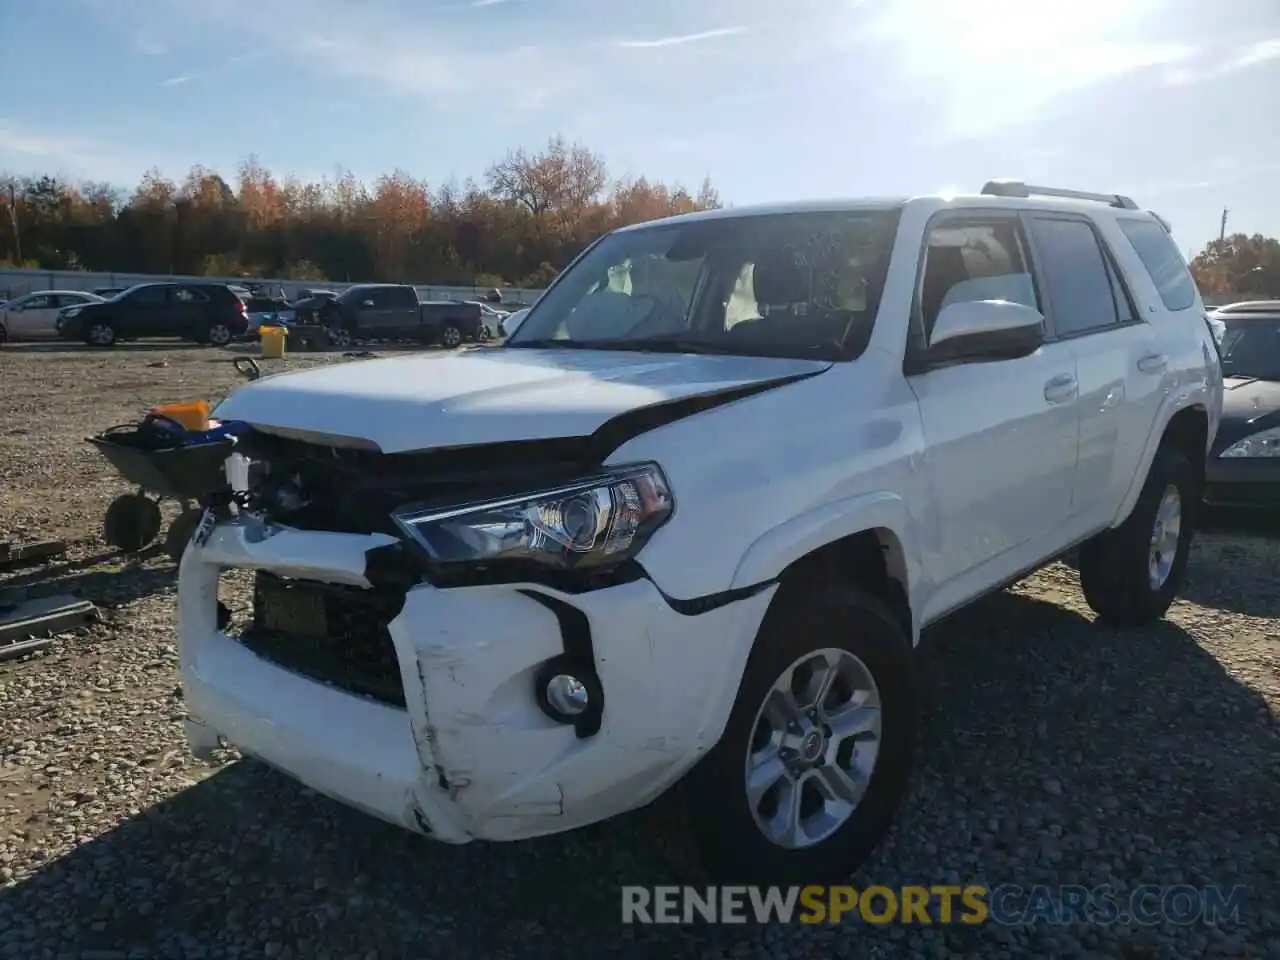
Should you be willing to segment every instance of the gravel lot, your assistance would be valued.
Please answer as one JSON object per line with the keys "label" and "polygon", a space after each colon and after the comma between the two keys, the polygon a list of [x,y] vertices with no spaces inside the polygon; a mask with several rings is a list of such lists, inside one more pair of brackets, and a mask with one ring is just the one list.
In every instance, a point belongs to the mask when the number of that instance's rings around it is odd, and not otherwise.
{"label": "gravel lot", "polygon": [[[238,384],[226,350],[130,345],[103,354],[57,348],[6,348],[0,355],[6,410],[0,425],[0,539],[67,538],[74,542],[66,562],[7,575],[9,586],[76,591],[102,605],[103,619],[23,662],[0,663],[0,957],[541,957],[579,956],[818,957],[1280,957],[1280,544],[1252,521],[1199,536],[1186,590],[1167,621],[1142,633],[1095,628],[1069,566],[1059,564],[934,628],[927,644],[928,714],[915,787],[892,838],[856,880],[860,884],[1035,883],[1245,885],[1249,894],[1239,925],[1200,926],[877,927],[854,921],[840,927],[621,926],[617,885],[697,882],[669,802],[576,834],[521,844],[453,848],[422,841],[316,796],[263,766],[230,756],[216,767],[195,762],[185,751],[173,629],[175,566],[155,550],[127,559],[108,554],[98,535],[106,504],[125,488],[82,438],[107,426],[134,420],[153,402],[221,395]],[[338,360],[331,355],[288,359],[289,367]]]}

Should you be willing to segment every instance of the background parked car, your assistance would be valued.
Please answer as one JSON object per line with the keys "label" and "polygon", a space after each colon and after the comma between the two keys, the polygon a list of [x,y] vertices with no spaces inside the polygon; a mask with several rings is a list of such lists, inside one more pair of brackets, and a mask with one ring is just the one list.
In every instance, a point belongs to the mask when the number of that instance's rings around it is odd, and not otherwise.
{"label": "background parked car", "polygon": [[105,287],[101,288],[95,288],[92,292],[96,295],[104,299],[111,299],[128,289],[128,287]]}
{"label": "background parked car", "polygon": [[0,343],[9,340],[27,340],[56,339],[59,333],[57,324],[60,310],[67,307],[103,302],[102,298],[84,291],[49,290],[33,292],[0,305]]}
{"label": "background parked car", "polygon": [[1205,500],[1214,505],[1280,507],[1280,301],[1255,301],[1225,306],[1214,317],[1225,327],[1219,346],[1224,382],[1223,415],[1207,466]]}
{"label": "background parked car", "polygon": [[328,329],[331,342],[343,350],[356,340],[382,340],[411,339],[427,344],[438,343],[453,349],[466,340],[481,340],[483,326],[479,305],[454,301],[419,301],[416,290],[408,285],[386,284],[364,284],[350,287],[334,300],[322,305],[318,311],[321,321]]}
{"label": "background parked car", "polygon": [[148,337],[175,338],[221,346],[246,333],[249,324],[245,303],[225,284],[194,283],[152,283],[135,286],[113,300],[72,307],[62,312],[61,335],[66,339],[80,339],[93,346],[111,346],[118,341]]}
{"label": "background parked car", "polygon": [[518,310],[504,318],[501,325],[500,336],[505,337],[509,337],[514,334],[529,312],[529,307]]}
{"label": "background parked car", "polygon": [[275,323],[289,325],[295,321],[295,311],[289,302],[282,297],[260,296],[250,296],[244,300],[248,320],[247,335],[251,337],[256,335],[263,323]]}

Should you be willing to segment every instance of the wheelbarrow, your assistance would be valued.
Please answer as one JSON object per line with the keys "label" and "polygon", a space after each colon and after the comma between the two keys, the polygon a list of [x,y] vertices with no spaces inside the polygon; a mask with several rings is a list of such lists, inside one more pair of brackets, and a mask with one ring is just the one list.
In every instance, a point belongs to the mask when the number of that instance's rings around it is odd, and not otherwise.
{"label": "wheelbarrow", "polygon": [[[129,553],[140,550],[157,540],[162,522],[160,504],[167,500],[179,502],[183,512],[170,524],[165,543],[165,553],[178,562],[198,527],[208,501],[231,490],[224,466],[236,443],[236,435],[244,424],[226,423],[217,429],[191,433],[182,424],[154,412],[138,424],[118,425],[86,440],[97,448],[126,482],[137,487],[137,492],[118,496],[109,506],[104,519],[104,541]],[[261,369],[253,359],[241,357],[232,362],[238,374],[251,381],[261,378]]]}
{"label": "wheelbarrow", "polygon": [[198,526],[207,502],[215,495],[230,490],[224,466],[236,442],[235,435],[218,436],[214,439],[156,448],[156,433],[146,426],[164,418],[150,417],[140,425],[120,425],[88,439],[111,464],[125,481],[137,488],[136,492],[119,495],[109,506],[104,519],[103,536],[107,543],[127,552],[140,550],[157,540],[162,523],[160,504],[167,500],[179,503],[183,511],[170,525],[165,540],[165,552],[176,561],[180,559]]}

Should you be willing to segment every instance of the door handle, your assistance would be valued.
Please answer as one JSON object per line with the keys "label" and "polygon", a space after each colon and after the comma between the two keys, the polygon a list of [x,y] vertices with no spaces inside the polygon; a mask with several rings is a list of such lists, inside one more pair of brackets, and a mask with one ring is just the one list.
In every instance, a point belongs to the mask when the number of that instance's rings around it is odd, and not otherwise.
{"label": "door handle", "polygon": [[1052,378],[1044,385],[1044,399],[1053,404],[1060,404],[1070,402],[1076,398],[1078,391],[1078,384],[1076,378],[1069,374],[1062,374]]}
{"label": "door handle", "polygon": [[1139,371],[1144,373],[1153,374],[1163,373],[1168,364],[1168,356],[1156,353],[1147,355],[1138,360],[1137,365]]}

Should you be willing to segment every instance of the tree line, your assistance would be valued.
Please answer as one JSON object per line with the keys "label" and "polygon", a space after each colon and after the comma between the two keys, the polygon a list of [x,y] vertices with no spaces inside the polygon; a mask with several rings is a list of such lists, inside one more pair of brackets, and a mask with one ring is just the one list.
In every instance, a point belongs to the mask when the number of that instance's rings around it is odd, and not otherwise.
{"label": "tree line", "polygon": [[52,176],[0,177],[0,267],[311,280],[408,282],[451,285],[543,287],[596,236],[615,227],[679,213],[719,207],[722,202],[708,178],[695,190],[638,177],[611,179],[603,156],[557,135],[540,150],[515,149],[489,167],[481,179],[435,186],[399,169],[366,185],[344,169],[318,183],[273,175],[252,156],[241,164],[233,185],[217,172],[196,166],[178,183],[151,169],[131,191],[106,183],[69,183]]}
{"label": "tree line", "polygon": [[[219,173],[197,166],[178,184],[152,169],[131,191],[103,183],[70,184],[52,176],[0,177],[0,266],[138,273],[260,277],[340,281],[373,280],[451,285],[544,287],[591,239],[614,227],[722,205],[709,178],[696,191],[639,177],[611,179],[603,156],[557,135],[540,150],[515,149],[487,169],[481,178],[432,186],[400,169],[367,185],[342,169],[318,183],[273,175],[251,156],[239,167],[234,186]],[[1191,270],[1205,295],[1280,296],[1280,240],[1261,235],[1236,234],[1212,241],[1191,260]]]}

